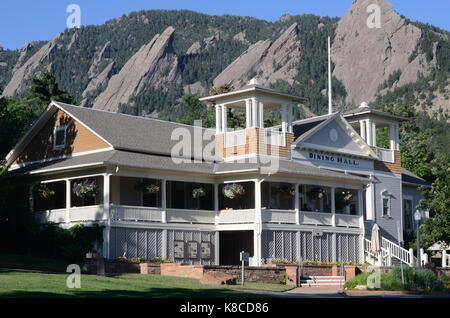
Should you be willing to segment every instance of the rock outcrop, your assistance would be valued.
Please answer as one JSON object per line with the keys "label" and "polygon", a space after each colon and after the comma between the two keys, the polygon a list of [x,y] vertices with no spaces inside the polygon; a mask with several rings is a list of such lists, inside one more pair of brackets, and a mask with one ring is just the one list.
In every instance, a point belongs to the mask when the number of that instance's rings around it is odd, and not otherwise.
{"label": "rock outcrop", "polygon": [[[373,101],[379,88],[395,71],[400,70],[402,74],[392,88],[416,81],[418,72],[427,75],[429,71],[429,66],[423,56],[419,54],[413,61],[408,60],[415,49],[421,36],[421,30],[413,25],[408,23],[393,10],[392,5],[383,0],[354,0],[350,8],[340,20],[337,27],[335,36],[332,46],[332,60],[335,65],[333,75],[341,81],[345,87],[348,95],[347,101],[358,105],[363,101]],[[375,4],[381,9],[380,28],[370,28],[367,21],[373,22],[372,17],[374,13],[368,7]]]}
{"label": "rock outcrop", "polygon": [[50,55],[57,47],[56,42],[63,33],[59,33],[55,38],[44,45],[34,54],[25,61],[22,61],[26,58],[29,47],[28,43],[22,48],[18,63],[14,69],[13,74],[9,82],[4,89],[3,96],[12,96],[19,94],[27,88],[28,81],[34,76],[39,69],[46,70],[51,70],[51,62]]}
{"label": "rock outcrop", "polygon": [[293,23],[289,28],[284,31],[278,39],[273,42],[269,40],[259,41],[252,45],[240,56],[234,61],[214,79],[214,86],[218,87],[228,82],[236,88],[240,87],[246,84],[249,78],[256,77],[261,85],[267,86],[279,79],[283,79],[292,84],[294,76],[298,73],[295,67],[295,63],[300,57],[300,42],[297,36],[298,32],[298,28],[297,23]]}
{"label": "rock outcrop", "polygon": [[122,68],[119,73],[111,77],[105,90],[94,100],[94,108],[103,109],[116,112],[121,103],[128,103],[132,97],[138,94],[148,87],[154,87],[159,88],[170,82],[179,81],[180,77],[177,67],[177,59],[172,48],[173,35],[175,30],[173,27],[168,27],[162,34],[158,34],[147,44],[142,46],[137,53],[132,56]]}

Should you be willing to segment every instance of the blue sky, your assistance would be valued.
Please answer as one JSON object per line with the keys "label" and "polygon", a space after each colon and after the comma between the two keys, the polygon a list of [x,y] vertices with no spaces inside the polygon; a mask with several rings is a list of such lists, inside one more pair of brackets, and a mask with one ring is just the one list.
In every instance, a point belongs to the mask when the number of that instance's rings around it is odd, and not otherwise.
{"label": "blue sky", "polygon": [[[208,14],[217,15],[229,14],[234,15],[250,16],[271,21],[277,20],[281,15],[288,13],[292,15],[310,13],[322,16],[342,16],[350,6],[353,0],[291,0],[287,1],[245,0],[228,0],[224,1],[214,0],[166,0],[162,1],[146,0],[68,0],[44,0],[40,1],[32,0],[3,0],[0,6],[0,45],[5,48],[14,49],[22,47],[25,42],[36,40],[49,40],[66,28],[66,20],[69,15],[66,11],[67,6],[72,3],[80,5],[81,11],[81,25],[97,25],[132,11],[156,9],[187,9]],[[447,16],[450,12],[450,0],[390,0],[396,11],[412,20],[416,20],[434,25],[450,31],[450,20]]]}

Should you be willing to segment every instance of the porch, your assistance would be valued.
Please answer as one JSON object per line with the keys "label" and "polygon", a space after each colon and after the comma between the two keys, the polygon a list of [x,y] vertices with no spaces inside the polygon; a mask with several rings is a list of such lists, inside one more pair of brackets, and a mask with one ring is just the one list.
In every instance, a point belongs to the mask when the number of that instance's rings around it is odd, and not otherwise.
{"label": "porch", "polygon": [[[33,185],[30,189],[30,205],[39,223],[52,222],[60,224],[67,223],[97,221],[109,221],[111,225],[131,222],[154,223],[203,224],[222,226],[238,224],[255,224],[302,225],[320,227],[363,228],[363,215],[362,187],[341,188],[333,186],[255,180],[215,183],[204,183],[176,180],[141,178],[103,174],[59,180],[51,180]],[[90,185],[96,188],[89,192]]]}

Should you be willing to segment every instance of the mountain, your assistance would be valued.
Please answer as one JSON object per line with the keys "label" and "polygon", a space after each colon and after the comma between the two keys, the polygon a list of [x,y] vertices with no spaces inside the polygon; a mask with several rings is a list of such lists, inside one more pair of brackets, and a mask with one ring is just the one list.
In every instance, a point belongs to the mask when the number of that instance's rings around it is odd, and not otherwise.
{"label": "mountain", "polygon": [[[313,113],[322,114],[327,108],[327,36],[332,38],[333,94],[335,108],[344,110],[365,101],[374,103],[384,97],[404,97],[407,91],[413,96],[416,107],[431,112],[443,108],[442,113],[448,112],[449,107],[450,41],[449,32],[417,22],[412,22],[395,12],[391,4],[383,0],[355,0],[342,18],[319,17],[312,15],[285,15],[273,23],[249,17],[229,16],[212,16],[185,10],[175,11],[157,10],[132,12],[98,26],[86,26],[61,32],[53,40],[28,43],[20,50],[0,50],[0,81],[4,96],[24,96],[32,78],[47,70],[55,74],[60,88],[71,93],[84,106],[173,120],[185,111],[181,99],[184,94],[207,94],[210,87],[230,83],[236,88],[244,85],[253,77],[257,77],[261,84],[309,99],[306,105]],[[367,23],[367,6],[374,3],[381,8],[381,28],[368,28]],[[312,114],[303,107],[295,110],[296,118]]]}

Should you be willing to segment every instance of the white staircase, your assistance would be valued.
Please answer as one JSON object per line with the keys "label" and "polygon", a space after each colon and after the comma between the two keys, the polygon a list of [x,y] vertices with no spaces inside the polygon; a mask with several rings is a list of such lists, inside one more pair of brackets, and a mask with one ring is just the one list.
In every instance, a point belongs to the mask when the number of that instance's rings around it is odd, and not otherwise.
{"label": "white staircase", "polygon": [[391,266],[394,259],[398,261],[402,262],[410,266],[414,266],[416,264],[417,260],[413,253],[412,249],[407,250],[397,244],[390,241],[383,237],[381,237],[381,251],[380,255],[374,255],[371,250],[371,241],[367,239],[364,239],[364,250],[366,261],[372,264],[376,264],[384,266]]}
{"label": "white staircase", "polygon": [[304,276],[306,277],[302,277],[300,283],[301,287],[316,287],[335,286],[343,286],[343,285],[345,281],[344,276]]}

